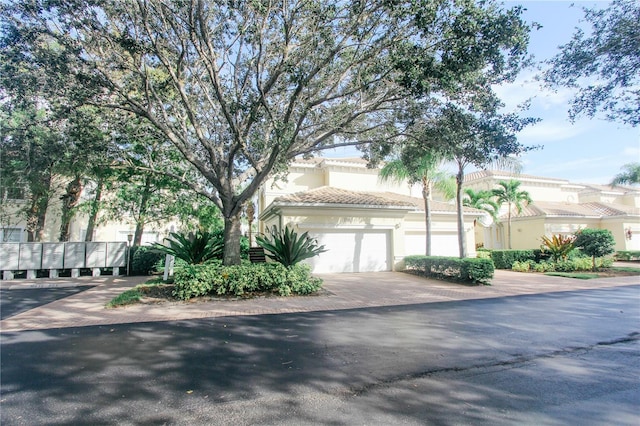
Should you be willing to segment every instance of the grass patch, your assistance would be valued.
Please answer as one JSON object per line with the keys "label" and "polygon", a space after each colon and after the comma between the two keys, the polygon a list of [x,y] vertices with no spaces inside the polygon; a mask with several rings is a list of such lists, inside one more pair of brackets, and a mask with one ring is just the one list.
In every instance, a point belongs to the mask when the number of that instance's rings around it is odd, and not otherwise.
{"label": "grass patch", "polygon": [[112,308],[134,304],[140,302],[143,297],[152,291],[155,287],[166,286],[167,282],[165,282],[160,278],[153,278],[142,284],[140,284],[133,288],[127,290],[115,297],[109,302],[106,305],[107,308]]}
{"label": "grass patch", "polygon": [[599,274],[595,273],[580,273],[566,272],[568,273],[562,272],[548,272],[544,274],[550,276],[557,276],[578,279],[584,279],[582,280],[598,278],[601,276]]}
{"label": "grass patch", "polygon": [[640,268],[632,267],[619,267],[617,266],[610,268],[614,271],[622,272],[626,272],[638,274],[640,275]]}

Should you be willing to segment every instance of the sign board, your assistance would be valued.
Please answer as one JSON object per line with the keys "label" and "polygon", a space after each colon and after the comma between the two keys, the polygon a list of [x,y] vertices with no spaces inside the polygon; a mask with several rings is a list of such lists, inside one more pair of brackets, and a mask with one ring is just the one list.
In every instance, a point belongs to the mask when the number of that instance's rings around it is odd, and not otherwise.
{"label": "sign board", "polygon": [[0,270],[8,271],[13,270],[17,270],[19,262],[19,251],[20,243],[0,243]]}
{"label": "sign board", "polygon": [[19,270],[32,270],[41,269],[42,261],[42,243],[31,243],[27,244],[20,244],[19,263]]}
{"label": "sign board", "polygon": [[84,267],[85,259],[85,247],[86,243],[82,242],[70,242],[64,243],[65,247],[64,254],[64,269],[75,269]]}
{"label": "sign board", "polygon": [[104,242],[86,242],[86,260],[85,267],[90,268],[101,268],[106,266],[106,258],[107,244]]}
{"label": "sign board", "polygon": [[125,267],[126,263],[127,243],[123,242],[108,242],[106,252],[106,267]]}
{"label": "sign board", "polygon": [[43,243],[42,269],[63,269],[64,265],[64,243]]}

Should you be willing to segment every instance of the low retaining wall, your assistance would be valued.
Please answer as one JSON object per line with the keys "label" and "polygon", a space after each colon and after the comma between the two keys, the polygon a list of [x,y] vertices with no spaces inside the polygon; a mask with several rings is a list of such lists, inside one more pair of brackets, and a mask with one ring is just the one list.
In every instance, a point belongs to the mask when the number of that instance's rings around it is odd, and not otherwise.
{"label": "low retaining wall", "polygon": [[91,269],[93,276],[99,276],[102,268],[113,268],[113,276],[120,276],[120,268],[126,268],[127,242],[66,242],[54,243],[44,242],[42,243],[0,243],[0,271],[2,271],[2,279],[13,279],[15,274],[20,271],[26,271],[28,279],[36,278],[38,270],[49,270],[49,278],[57,278],[60,270],[71,270],[71,277],[80,277],[80,269]]}

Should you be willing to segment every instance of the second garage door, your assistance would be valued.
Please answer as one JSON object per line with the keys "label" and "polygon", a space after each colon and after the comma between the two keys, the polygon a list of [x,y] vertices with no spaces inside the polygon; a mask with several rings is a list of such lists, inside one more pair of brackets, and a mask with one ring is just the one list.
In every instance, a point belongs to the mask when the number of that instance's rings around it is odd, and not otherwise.
{"label": "second garage door", "polygon": [[389,231],[348,230],[332,231],[322,231],[310,230],[309,235],[317,239],[320,245],[324,245],[328,251],[306,261],[311,265],[313,272],[320,273],[391,271],[390,235]]}

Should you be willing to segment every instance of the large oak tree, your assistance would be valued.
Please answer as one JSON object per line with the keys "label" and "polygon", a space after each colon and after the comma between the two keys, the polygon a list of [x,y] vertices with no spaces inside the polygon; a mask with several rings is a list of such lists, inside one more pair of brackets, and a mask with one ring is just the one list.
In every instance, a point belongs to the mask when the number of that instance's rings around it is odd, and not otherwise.
{"label": "large oak tree", "polygon": [[[524,29],[517,10],[504,12],[491,1],[479,3],[470,0],[344,1],[278,0],[231,1],[195,0],[108,0],[18,0],[2,9],[5,46],[37,60],[51,55],[51,46],[60,59],[54,64],[75,77],[74,87],[65,88],[83,94],[95,105],[120,109],[146,120],[174,145],[199,174],[201,180],[172,176],[211,200],[221,209],[225,223],[225,264],[239,263],[240,216],[243,206],[271,174],[285,171],[291,158],[339,146],[364,144],[390,137],[395,130],[392,111],[405,92],[398,82],[397,57],[417,48],[424,56],[420,62],[405,65],[421,75],[421,90],[452,90],[465,81],[461,76],[485,68],[501,71],[522,49],[518,36]],[[156,169],[158,173],[172,174],[168,170]]]}

